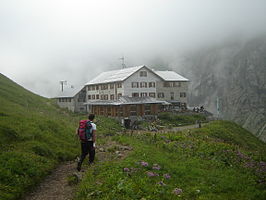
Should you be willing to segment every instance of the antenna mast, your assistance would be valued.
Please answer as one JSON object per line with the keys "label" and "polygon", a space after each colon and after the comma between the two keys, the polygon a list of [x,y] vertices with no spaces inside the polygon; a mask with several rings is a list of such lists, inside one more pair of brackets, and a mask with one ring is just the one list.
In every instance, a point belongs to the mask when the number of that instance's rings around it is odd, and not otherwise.
{"label": "antenna mast", "polygon": [[58,82],[61,84],[61,90],[63,93],[63,86],[67,84],[67,81],[66,80],[62,80]]}
{"label": "antenna mast", "polygon": [[121,58],[119,58],[122,62],[122,69],[126,68],[126,66],[124,61],[125,59],[123,55]]}

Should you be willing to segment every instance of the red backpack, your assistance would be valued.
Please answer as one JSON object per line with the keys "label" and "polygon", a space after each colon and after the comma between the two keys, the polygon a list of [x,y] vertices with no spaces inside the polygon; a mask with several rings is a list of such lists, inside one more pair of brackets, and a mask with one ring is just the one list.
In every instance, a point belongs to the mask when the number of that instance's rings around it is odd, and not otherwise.
{"label": "red backpack", "polygon": [[91,121],[87,120],[80,120],[79,124],[78,133],[79,137],[81,141],[88,141],[92,140],[92,126]]}

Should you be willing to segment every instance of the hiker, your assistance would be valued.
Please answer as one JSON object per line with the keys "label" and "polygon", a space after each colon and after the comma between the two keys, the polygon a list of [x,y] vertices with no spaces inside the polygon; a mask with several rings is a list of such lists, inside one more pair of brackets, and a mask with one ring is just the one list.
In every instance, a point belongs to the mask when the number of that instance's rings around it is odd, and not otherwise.
{"label": "hiker", "polygon": [[94,114],[90,114],[88,117],[88,120],[81,120],[80,123],[77,133],[80,139],[81,145],[81,154],[80,159],[78,162],[77,170],[80,171],[82,163],[87,155],[88,153],[89,155],[89,164],[92,164],[94,160],[95,154],[95,149],[96,131],[96,125],[93,121],[95,117],[95,115]]}
{"label": "hiker", "polygon": [[198,128],[201,128],[201,121],[199,119],[198,124]]}

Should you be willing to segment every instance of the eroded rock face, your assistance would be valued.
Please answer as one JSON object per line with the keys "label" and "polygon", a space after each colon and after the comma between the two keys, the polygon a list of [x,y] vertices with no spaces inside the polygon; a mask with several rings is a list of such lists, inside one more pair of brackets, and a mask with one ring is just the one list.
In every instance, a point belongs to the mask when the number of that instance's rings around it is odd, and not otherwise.
{"label": "eroded rock face", "polygon": [[261,37],[248,42],[244,44],[239,43],[227,44],[221,47],[217,47],[192,54],[188,58],[183,65],[184,74],[191,80],[190,87],[190,97],[189,101],[191,106],[203,105],[210,111],[217,114],[217,99],[219,99],[220,116],[224,119],[232,120],[236,122],[252,132],[255,135],[264,141],[266,141],[266,37]]}

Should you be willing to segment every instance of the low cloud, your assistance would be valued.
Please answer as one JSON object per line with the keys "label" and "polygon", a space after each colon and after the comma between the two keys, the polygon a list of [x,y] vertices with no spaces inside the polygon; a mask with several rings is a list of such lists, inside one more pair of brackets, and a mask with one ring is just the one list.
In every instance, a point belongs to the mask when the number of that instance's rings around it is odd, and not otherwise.
{"label": "low cloud", "polygon": [[188,0],[168,1],[156,0],[116,0],[112,1],[106,0],[94,0],[90,1],[80,0],[49,0],[45,1],[35,0],[23,0],[19,1],[1,0],[0,5],[0,68],[1,72],[30,90],[38,94],[49,97],[56,95],[60,90],[59,80],[67,80],[70,85],[82,85],[103,71],[121,67],[120,57],[124,56],[127,67],[145,64],[153,68],[168,65],[172,62],[178,63],[179,56],[190,50],[221,42],[226,39],[234,37],[249,38],[266,32],[265,22],[266,18],[266,1],[262,0],[245,1],[241,0],[206,0],[198,1]]}

